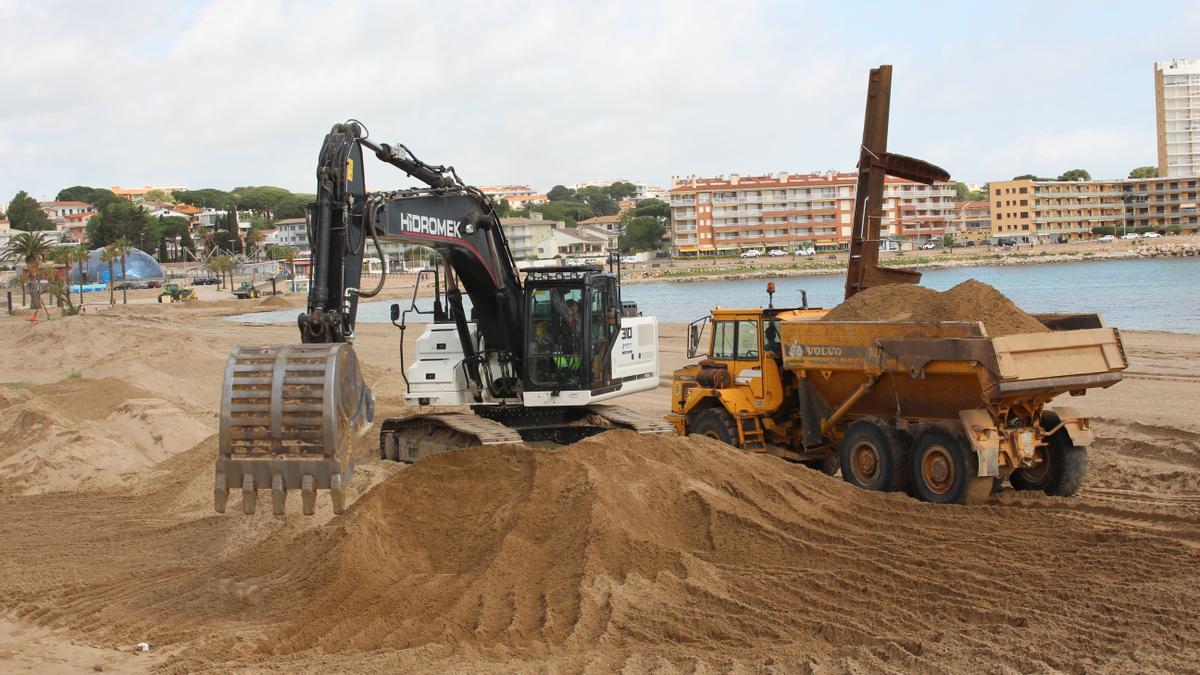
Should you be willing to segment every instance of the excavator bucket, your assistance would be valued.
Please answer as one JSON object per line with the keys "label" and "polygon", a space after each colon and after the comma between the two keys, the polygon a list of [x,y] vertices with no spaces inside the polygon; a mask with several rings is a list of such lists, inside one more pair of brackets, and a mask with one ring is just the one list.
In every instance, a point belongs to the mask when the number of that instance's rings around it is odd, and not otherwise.
{"label": "excavator bucket", "polygon": [[330,490],[334,513],[341,513],[345,505],[345,489],[353,469],[350,451],[353,439],[371,427],[374,414],[374,398],[364,382],[355,352],[348,343],[317,344],[245,345],[237,347],[228,358],[222,393],[218,460],[215,469],[214,505],[217,512],[224,513],[230,490],[242,489],[243,513],[254,514],[258,489],[271,489],[273,513],[283,515],[288,490],[300,489],[304,515],[313,515],[317,490]]}

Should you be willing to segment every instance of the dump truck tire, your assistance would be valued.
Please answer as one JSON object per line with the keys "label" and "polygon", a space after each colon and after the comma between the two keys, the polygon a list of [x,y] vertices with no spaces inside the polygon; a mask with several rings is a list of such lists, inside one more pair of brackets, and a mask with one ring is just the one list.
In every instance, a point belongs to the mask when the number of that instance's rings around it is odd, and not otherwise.
{"label": "dump truck tire", "polygon": [[738,435],[734,420],[723,408],[713,407],[700,412],[696,417],[694,422],[689,427],[689,435],[702,435],[719,440],[733,446],[738,447]]}
{"label": "dump truck tire", "polygon": [[978,457],[966,441],[942,429],[930,428],[919,435],[914,444],[910,458],[912,495],[926,502],[941,504],[976,504],[987,501],[996,482],[992,476],[978,477]]}
{"label": "dump truck tire", "polygon": [[899,433],[894,430],[867,420],[858,420],[850,426],[839,447],[838,459],[843,480],[863,489],[886,492],[902,490],[907,483],[905,458],[907,453],[907,447]]}
{"label": "dump truck tire", "polygon": [[835,476],[839,470],[839,463],[836,455],[831,455],[820,459],[812,460],[804,460],[800,462],[802,465],[830,476]]}
{"label": "dump truck tire", "polygon": [[[1045,457],[1043,463],[1030,469],[1018,469],[1011,474],[1010,481],[1015,490],[1040,490],[1051,496],[1073,497],[1082,485],[1087,467],[1087,447],[1074,446],[1065,430],[1060,430],[1052,436],[1045,450]],[[1055,413],[1048,411],[1042,415],[1041,424],[1044,429],[1049,429],[1059,425],[1060,419]]]}

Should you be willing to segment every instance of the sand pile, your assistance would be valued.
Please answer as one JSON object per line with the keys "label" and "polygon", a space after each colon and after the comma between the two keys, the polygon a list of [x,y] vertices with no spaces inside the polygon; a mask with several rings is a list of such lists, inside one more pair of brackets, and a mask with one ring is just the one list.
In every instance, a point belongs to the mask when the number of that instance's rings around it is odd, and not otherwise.
{"label": "sand pile", "polygon": [[269,308],[291,308],[297,306],[296,302],[287,298],[282,295],[268,295],[258,303],[260,307]]}
{"label": "sand pile", "polygon": [[1048,332],[1047,328],[990,285],[973,279],[963,282],[942,293],[922,286],[903,284],[894,284],[875,287],[859,293],[831,310],[823,319],[833,321],[981,321],[991,337],[1021,333]]}
{"label": "sand pile", "polygon": [[213,433],[209,426],[192,418],[175,405],[150,395],[147,391],[112,378],[95,380],[81,379],[9,390],[0,406],[0,476],[0,494],[32,494],[78,488],[94,488],[115,485],[191,447]]}

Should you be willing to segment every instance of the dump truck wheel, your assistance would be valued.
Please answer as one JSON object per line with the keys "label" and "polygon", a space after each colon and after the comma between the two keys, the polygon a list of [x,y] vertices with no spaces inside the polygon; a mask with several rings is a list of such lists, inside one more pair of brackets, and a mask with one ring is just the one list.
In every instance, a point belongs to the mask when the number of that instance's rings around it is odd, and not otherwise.
{"label": "dump truck wheel", "polygon": [[689,427],[689,435],[701,435],[710,437],[736,447],[738,436],[734,420],[723,408],[713,407],[700,412]]}
{"label": "dump truck wheel", "polygon": [[911,456],[911,479],[914,496],[926,502],[942,504],[958,503],[962,504],[981,503],[989,497],[995,482],[992,477],[978,477],[978,457],[966,442],[941,429],[933,428],[925,431],[916,439]]}
{"label": "dump truck wheel", "polygon": [[[1082,485],[1087,466],[1087,447],[1073,446],[1069,436],[1063,429],[1051,436],[1048,445],[1044,448],[1043,460],[1038,466],[1014,471],[1010,477],[1011,485],[1018,490],[1040,490],[1051,496],[1072,497]],[[1059,417],[1052,412],[1046,411],[1042,417],[1041,424],[1044,429],[1051,429],[1059,424]]]}
{"label": "dump truck wheel", "polygon": [[815,460],[804,460],[800,462],[802,465],[830,476],[837,475],[839,468],[839,463],[836,455],[829,456]]}
{"label": "dump truck wheel", "polygon": [[844,481],[862,488],[875,491],[895,491],[903,488],[905,481],[903,460],[905,448],[901,447],[900,437],[892,431],[867,420],[860,420],[850,425],[839,448],[838,461]]}

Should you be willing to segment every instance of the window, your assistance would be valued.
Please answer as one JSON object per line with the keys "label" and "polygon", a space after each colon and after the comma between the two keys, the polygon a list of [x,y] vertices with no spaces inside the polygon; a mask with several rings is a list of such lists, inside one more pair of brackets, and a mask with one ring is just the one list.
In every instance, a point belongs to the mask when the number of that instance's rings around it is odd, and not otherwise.
{"label": "window", "polygon": [[1022,187],[1020,188],[1019,189],[1019,193],[1022,194],[1026,194],[1028,190],[1026,187]]}
{"label": "window", "polygon": [[1025,219],[1023,218],[1028,218],[1028,212],[1020,212],[1020,218]]}
{"label": "window", "polygon": [[739,321],[737,329],[737,359],[753,359],[758,358],[759,353],[757,321]]}
{"label": "window", "polygon": [[713,345],[711,359],[727,359],[746,360],[758,358],[758,333],[756,321],[720,321],[715,324],[713,336]]}
{"label": "window", "polygon": [[733,357],[734,351],[734,343],[736,323],[729,321],[723,321],[715,323],[713,337],[713,345],[711,358],[716,359],[728,359]]}
{"label": "window", "polygon": [[1019,203],[1020,206],[1027,206],[1028,204],[1028,200],[1022,199]]}

